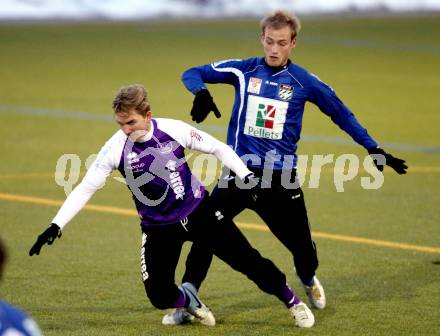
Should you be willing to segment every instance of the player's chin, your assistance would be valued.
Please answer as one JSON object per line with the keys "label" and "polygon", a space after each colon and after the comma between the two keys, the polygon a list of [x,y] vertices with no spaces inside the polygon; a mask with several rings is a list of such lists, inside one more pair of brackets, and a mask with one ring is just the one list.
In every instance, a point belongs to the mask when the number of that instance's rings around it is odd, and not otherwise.
{"label": "player's chin", "polygon": [[269,66],[276,67],[281,66],[281,60],[279,58],[271,57],[267,60],[267,62]]}
{"label": "player's chin", "polygon": [[139,140],[144,136],[145,136],[147,132],[143,130],[136,130],[138,131],[131,132],[128,136],[130,140],[130,141],[135,142]]}

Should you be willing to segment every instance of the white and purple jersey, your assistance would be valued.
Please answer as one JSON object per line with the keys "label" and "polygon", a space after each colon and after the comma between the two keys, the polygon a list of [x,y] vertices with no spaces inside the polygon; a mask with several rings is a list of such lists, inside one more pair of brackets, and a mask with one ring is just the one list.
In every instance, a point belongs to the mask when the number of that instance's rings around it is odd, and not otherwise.
{"label": "white and purple jersey", "polygon": [[187,148],[214,155],[228,168],[241,178],[251,173],[230,147],[204,132],[196,129],[183,121],[161,118],[151,119],[151,127],[147,134],[134,143],[120,130],[115,133],[100,150],[96,159],[81,182],[68,197],[52,221],[62,228],[84,207],[95,191],[101,188],[112,171],[119,170],[124,177],[133,197],[141,222],[142,226],[165,225],[178,222],[186,217],[196,208],[203,198],[205,190],[202,184],[191,172],[185,159],[185,149]]}
{"label": "white and purple jersey", "polygon": [[[195,93],[202,88],[206,88],[205,83],[223,83],[233,85],[235,89],[235,99],[228,129],[227,143],[233,147],[240,157],[251,154],[256,154],[260,158],[259,162],[251,162],[250,166],[261,168],[265,166],[265,160],[267,153],[272,152],[271,157],[280,157],[274,164],[274,169],[287,169],[295,167],[297,144],[300,138],[304,108],[307,101],[316,105],[358,143],[368,149],[379,146],[370,136],[365,128],[361,125],[353,114],[341,101],[331,87],[324,83],[317,77],[303,68],[289,61],[286,66],[275,68],[268,66],[262,58],[251,58],[242,60],[226,60],[191,68],[185,71],[182,76],[182,81],[188,90]],[[285,162],[290,164],[294,167],[285,166]]]}
{"label": "white and purple jersey", "polygon": [[[162,225],[174,223],[187,216],[197,207],[203,197],[205,190],[198,179],[192,174],[185,159],[185,154],[183,145],[168,133],[158,128],[156,120],[152,120],[153,132],[149,140],[142,142],[131,142],[128,138],[122,151],[118,169],[124,177],[131,192],[143,225]],[[189,132],[191,137],[202,137],[197,131]]]}

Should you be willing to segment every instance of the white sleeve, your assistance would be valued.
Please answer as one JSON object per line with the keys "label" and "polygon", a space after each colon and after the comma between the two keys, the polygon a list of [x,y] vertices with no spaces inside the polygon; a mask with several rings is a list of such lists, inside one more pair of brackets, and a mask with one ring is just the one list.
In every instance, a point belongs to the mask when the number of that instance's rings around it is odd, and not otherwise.
{"label": "white sleeve", "polygon": [[158,127],[169,134],[183,146],[187,148],[214,155],[227,167],[235,173],[238,177],[242,179],[247,175],[252,173],[241,160],[237,154],[227,145],[207,133],[197,129],[186,123],[185,122],[171,119],[158,119]]}
{"label": "white sleeve", "polygon": [[74,189],[68,196],[56,215],[51,222],[58,225],[61,229],[82,209],[97,190],[103,187],[107,178],[115,168],[117,169],[125,141],[123,133],[122,134],[118,131],[102,148],[81,182]]}

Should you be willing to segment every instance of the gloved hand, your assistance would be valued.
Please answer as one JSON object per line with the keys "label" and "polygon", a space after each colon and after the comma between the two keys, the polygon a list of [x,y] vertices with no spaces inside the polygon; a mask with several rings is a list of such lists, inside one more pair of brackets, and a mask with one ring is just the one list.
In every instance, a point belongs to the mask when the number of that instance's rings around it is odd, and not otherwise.
{"label": "gloved hand", "polygon": [[240,193],[241,197],[246,198],[244,199],[249,199],[255,202],[256,201],[258,197],[260,178],[254,175],[254,173],[250,173],[243,178],[244,179],[239,179],[237,175],[235,182],[237,189],[239,190],[236,192]]}
{"label": "gloved hand", "polygon": [[198,123],[202,122],[208,116],[209,112],[213,111],[216,117],[220,119],[221,115],[215,103],[214,102],[212,97],[207,89],[201,89],[196,93],[191,111],[192,120]]}
{"label": "gloved hand", "polygon": [[54,241],[57,237],[60,238],[62,234],[60,227],[56,224],[52,223],[43,233],[38,236],[37,240],[31,248],[29,252],[30,257],[31,256],[35,254],[39,255],[41,249],[44,244],[52,245]]}
{"label": "gloved hand", "polygon": [[406,174],[406,169],[408,169],[408,166],[406,165],[404,160],[395,157],[390,154],[387,153],[382,149],[378,147],[377,148],[369,149],[368,151],[373,160],[374,163],[379,171],[383,171],[383,169],[384,165],[379,163],[377,157],[374,156],[379,155],[383,155],[385,159],[385,164],[389,166],[395,170],[398,174]]}
{"label": "gloved hand", "polygon": [[251,189],[258,185],[259,181],[259,178],[254,175],[254,173],[249,173],[251,174],[246,175],[243,179],[244,184],[249,187],[245,189]]}

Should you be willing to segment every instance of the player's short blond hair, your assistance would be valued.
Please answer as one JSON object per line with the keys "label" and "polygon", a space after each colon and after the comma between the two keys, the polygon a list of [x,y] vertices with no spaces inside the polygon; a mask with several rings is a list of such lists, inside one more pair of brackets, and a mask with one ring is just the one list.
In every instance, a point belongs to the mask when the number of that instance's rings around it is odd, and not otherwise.
{"label": "player's short blond hair", "polygon": [[132,85],[126,86],[120,88],[118,92],[113,101],[112,106],[115,113],[125,113],[129,111],[134,109],[139,115],[145,116],[150,110],[150,104],[147,96],[147,92],[144,86],[139,84]]}
{"label": "player's short blond hair", "polygon": [[275,29],[279,29],[288,26],[292,29],[292,39],[296,37],[300,31],[301,27],[300,21],[297,16],[292,13],[282,10],[277,10],[270,14],[266,16],[260,21],[260,25],[263,36],[266,28],[269,27]]}

